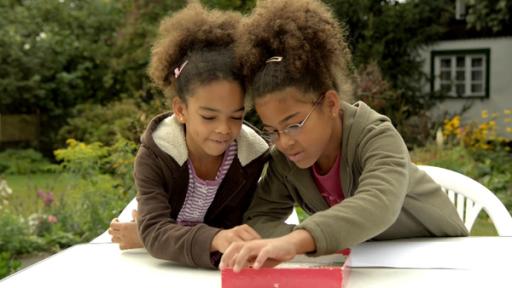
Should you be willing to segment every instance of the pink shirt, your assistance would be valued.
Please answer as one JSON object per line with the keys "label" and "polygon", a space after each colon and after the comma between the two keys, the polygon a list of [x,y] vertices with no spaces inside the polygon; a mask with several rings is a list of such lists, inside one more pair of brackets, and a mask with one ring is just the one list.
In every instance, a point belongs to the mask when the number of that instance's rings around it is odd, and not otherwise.
{"label": "pink shirt", "polygon": [[338,154],[337,158],[334,164],[326,175],[320,175],[316,163],[313,167],[313,176],[315,183],[321,194],[329,206],[333,206],[338,203],[342,201],[344,197],[341,184],[340,173],[340,154]]}

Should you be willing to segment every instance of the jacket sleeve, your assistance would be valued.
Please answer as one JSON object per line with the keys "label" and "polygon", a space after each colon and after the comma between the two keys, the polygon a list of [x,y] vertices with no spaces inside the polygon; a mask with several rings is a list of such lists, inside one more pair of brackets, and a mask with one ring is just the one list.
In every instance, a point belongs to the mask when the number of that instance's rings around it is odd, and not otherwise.
{"label": "jacket sleeve", "polygon": [[410,162],[408,151],[401,137],[389,121],[370,124],[361,135],[360,139],[355,139],[358,146],[354,160],[350,167],[341,167],[341,169],[360,169],[361,173],[354,195],[324,211],[318,212],[311,216],[295,228],[304,229],[311,233],[315,241],[317,251],[312,255],[320,255],[332,253],[338,250],[346,248],[370,239],[382,232],[393,224],[400,214],[403,203],[407,193],[409,179],[408,166]]}
{"label": "jacket sleeve", "polygon": [[259,183],[252,202],[248,209],[244,215],[244,222],[254,228],[263,238],[276,237],[284,235],[292,231],[294,226],[284,223],[292,212],[294,205],[294,201],[292,198],[287,186],[284,181],[284,178],[275,167],[275,161],[270,159],[266,172]]}
{"label": "jacket sleeve", "polygon": [[165,190],[164,176],[159,165],[159,159],[149,150],[142,145],[138,152],[135,162],[134,176],[136,185],[139,192],[137,197],[139,213],[138,225],[139,233],[146,249],[153,257],[168,260],[174,261],[188,265],[209,268],[215,268],[210,259],[210,248],[212,240],[215,234],[221,230],[204,224],[200,224],[190,227],[177,224],[175,219],[171,219],[171,207],[169,203],[169,195]]}

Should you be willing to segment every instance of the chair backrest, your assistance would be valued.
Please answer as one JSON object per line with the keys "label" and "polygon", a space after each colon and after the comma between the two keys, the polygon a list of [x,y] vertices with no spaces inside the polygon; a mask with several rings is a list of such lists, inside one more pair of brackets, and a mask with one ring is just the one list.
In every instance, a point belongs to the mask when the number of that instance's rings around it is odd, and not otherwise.
{"label": "chair backrest", "polygon": [[422,165],[418,165],[418,168],[426,172],[433,180],[439,184],[447,194],[449,198],[456,208],[459,215],[464,222],[466,228],[470,231],[478,215],[482,209],[488,214],[494,225],[499,236],[512,236],[512,217],[502,202],[498,199],[494,193],[478,182],[464,175],[454,171],[438,167]]}
{"label": "chair backrest", "polygon": [[295,209],[295,207],[292,211],[292,212],[285,222],[286,224],[297,225],[300,223],[298,215]]}

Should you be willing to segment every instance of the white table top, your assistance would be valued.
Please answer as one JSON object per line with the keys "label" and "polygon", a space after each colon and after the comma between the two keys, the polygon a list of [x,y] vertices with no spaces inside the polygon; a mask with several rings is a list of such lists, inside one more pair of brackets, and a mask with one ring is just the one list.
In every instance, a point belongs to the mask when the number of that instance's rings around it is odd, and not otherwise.
{"label": "white table top", "polygon": [[[197,287],[221,288],[221,276],[219,271],[185,267],[174,263],[153,258],[143,249],[120,251],[117,245],[105,243],[97,244],[90,243],[77,245],[67,249],[10,276],[0,281],[0,288],[15,287],[78,287],[149,287],[153,288],[164,287],[184,287],[188,288]],[[512,269],[488,269],[488,263],[482,263],[483,269],[417,269],[395,268],[350,268],[348,278],[344,286],[349,288],[368,287],[477,287],[512,287],[512,279],[507,271]],[[511,244],[512,250],[512,237],[506,237]]]}
{"label": "white table top", "polygon": [[120,251],[117,244],[80,244],[69,248],[12,275],[0,282],[0,287],[60,287],[135,287],[139,288],[146,287],[220,287],[220,271],[196,269],[181,266],[174,263],[153,258],[143,249],[136,249],[125,251]]}

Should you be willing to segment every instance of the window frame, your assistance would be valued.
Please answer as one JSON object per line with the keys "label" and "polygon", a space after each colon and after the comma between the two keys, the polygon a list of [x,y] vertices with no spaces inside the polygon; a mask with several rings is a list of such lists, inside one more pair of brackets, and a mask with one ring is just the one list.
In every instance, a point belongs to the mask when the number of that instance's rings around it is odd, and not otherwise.
{"label": "window frame", "polygon": [[[456,63],[452,63],[450,67],[450,71],[457,71],[457,57],[463,56],[465,63],[464,70],[465,74],[464,81],[466,87],[469,87],[469,90],[466,88],[464,94],[460,96],[451,92],[441,94],[443,98],[458,99],[485,99],[489,98],[490,93],[490,49],[469,49],[447,50],[432,50],[431,53],[431,83],[430,83],[432,95],[437,95],[435,92],[441,91],[440,87],[442,82],[441,77],[441,60],[443,57],[452,59]],[[482,64],[485,66],[481,71],[486,74],[482,78],[483,90],[481,95],[474,95],[466,92],[471,90],[472,81],[471,80],[471,59],[467,59],[474,55],[483,55],[484,57]],[[451,81],[457,81],[455,72]],[[455,84],[451,84],[454,91],[457,89]]]}

